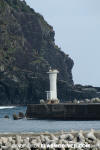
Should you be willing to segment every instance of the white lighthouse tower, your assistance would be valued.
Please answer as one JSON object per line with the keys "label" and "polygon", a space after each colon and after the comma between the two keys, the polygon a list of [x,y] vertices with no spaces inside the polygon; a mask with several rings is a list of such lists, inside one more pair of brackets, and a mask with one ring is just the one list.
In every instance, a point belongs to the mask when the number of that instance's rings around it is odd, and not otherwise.
{"label": "white lighthouse tower", "polygon": [[57,75],[59,72],[59,71],[55,69],[53,70],[50,68],[49,72],[46,72],[49,74],[50,86],[50,91],[47,91],[47,100],[52,101],[58,101],[57,94]]}

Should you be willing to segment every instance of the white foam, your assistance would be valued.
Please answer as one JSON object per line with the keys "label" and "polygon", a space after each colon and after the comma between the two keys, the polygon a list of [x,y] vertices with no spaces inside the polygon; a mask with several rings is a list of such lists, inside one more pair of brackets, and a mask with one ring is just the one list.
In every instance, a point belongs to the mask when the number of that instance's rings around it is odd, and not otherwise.
{"label": "white foam", "polygon": [[0,106],[0,109],[8,109],[15,108],[17,106]]}

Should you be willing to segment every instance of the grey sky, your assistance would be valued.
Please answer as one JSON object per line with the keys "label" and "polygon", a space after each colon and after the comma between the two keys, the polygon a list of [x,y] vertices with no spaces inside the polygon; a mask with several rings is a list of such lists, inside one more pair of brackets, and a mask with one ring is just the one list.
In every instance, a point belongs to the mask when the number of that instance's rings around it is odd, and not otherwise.
{"label": "grey sky", "polygon": [[31,7],[35,9],[35,11],[41,13],[49,24],[53,26],[56,34],[55,39],[56,43],[65,53],[69,54],[72,59],[73,59],[75,64],[73,70],[73,74],[74,82],[78,84],[79,83],[85,85],[89,85],[100,86],[100,66],[99,68],[100,60],[100,0],[26,0],[26,1]]}

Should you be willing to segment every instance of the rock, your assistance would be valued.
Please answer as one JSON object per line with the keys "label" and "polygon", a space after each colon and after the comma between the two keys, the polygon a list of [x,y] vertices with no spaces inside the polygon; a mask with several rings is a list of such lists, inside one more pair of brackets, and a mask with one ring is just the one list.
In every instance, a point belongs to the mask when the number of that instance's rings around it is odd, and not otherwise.
{"label": "rock", "polygon": [[24,113],[23,112],[19,112],[18,117],[22,119],[25,117]]}
{"label": "rock", "polygon": [[68,141],[73,141],[74,137],[72,134],[67,134],[65,139]]}
{"label": "rock", "polygon": [[52,134],[50,134],[50,140],[58,141],[57,140],[59,139],[57,137]]}
{"label": "rock", "polygon": [[95,145],[96,148],[100,149],[100,140],[98,138]]}
{"label": "rock", "polygon": [[17,146],[16,144],[13,144],[12,147],[13,150],[19,150],[18,146],[20,145]]}
{"label": "rock", "polygon": [[25,150],[30,150],[30,146],[28,145],[26,145],[25,148]]}
{"label": "rock", "polygon": [[96,141],[96,138],[94,134],[94,130],[92,128],[90,132],[86,134],[86,138],[91,141]]}
{"label": "rock", "polygon": [[44,135],[40,135],[40,138],[41,142],[45,142],[45,138]]}
{"label": "rock", "polygon": [[48,136],[43,137],[45,138],[45,142],[47,142],[47,144],[50,140]]}
{"label": "rock", "polygon": [[7,150],[8,148],[8,146],[1,146],[2,150]]}
{"label": "rock", "polygon": [[7,115],[5,115],[4,118],[9,119],[9,116]]}
{"label": "rock", "polygon": [[18,120],[19,119],[18,115],[14,114],[13,113],[13,118],[14,120]]}
{"label": "rock", "polygon": [[100,98],[92,98],[91,101],[93,103],[100,103]]}
{"label": "rock", "polygon": [[[100,148],[100,136],[95,133],[98,138],[95,139],[94,136],[94,130],[91,130],[91,131],[87,133],[83,133],[83,131],[79,131],[78,133],[74,132],[72,133],[74,134],[70,133],[64,133],[63,131],[62,136],[60,133],[54,134],[50,134],[46,135],[45,133],[40,135],[41,136],[34,136],[30,137],[26,136],[22,137],[24,136],[17,135],[13,137],[12,136],[6,137],[5,136],[0,138],[0,147],[5,150],[18,150],[20,149],[25,150],[36,149],[35,146],[36,148],[37,146],[37,150],[39,150],[39,149],[41,145],[42,144],[47,145],[49,144],[53,146],[53,145],[57,144],[62,145],[66,145],[66,149],[68,149],[68,145],[74,145],[72,144],[80,145],[78,144],[87,145],[89,146],[86,148],[84,147],[76,148],[76,150],[91,150],[89,149],[94,150],[99,150]],[[57,149],[52,147],[49,149]],[[46,150],[46,148],[42,148],[40,149]],[[69,148],[69,150],[75,150],[70,148]],[[78,139],[76,142],[75,139]],[[15,142],[15,143],[13,142],[14,140]],[[91,140],[90,138],[91,136]],[[3,140],[3,144],[2,142]],[[90,146],[92,147],[89,147]]]}
{"label": "rock", "polygon": [[13,141],[12,137],[8,137],[8,142],[12,143],[12,139]]}
{"label": "rock", "polygon": [[8,145],[7,148],[7,150],[12,150],[12,146],[10,145]]}
{"label": "rock", "polygon": [[17,135],[16,135],[16,142],[18,145],[21,144],[21,139],[22,141],[21,136]]}
{"label": "rock", "polygon": [[100,103],[100,98],[95,98],[95,102],[94,100],[95,103]]}
{"label": "rock", "polygon": [[26,149],[27,145],[26,144],[22,144],[21,147],[21,149]]}
{"label": "rock", "polygon": [[29,142],[29,138],[25,138],[23,141],[23,143],[27,145]]}
{"label": "rock", "polygon": [[74,99],[73,103],[76,104],[78,104],[78,100],[76,99]]}
{"label": "rock", "polygon": [[62,144],[63,142],[62,138],[61,140],[60,138],[57,143],[58,144]]}
{"label": "rock", "polygon": [[42,98],[40,101],[40,104],[45,104],[45,102]]}
{"label": "rock", "polygon": [[15,144],[15,140],[12,139],[11,143],[12,145]]}
{"label": "rock", "polygon": [[0,147],[2,144],[2,139],[0,137]]}
{"label": "rock", "polygon": [[[32,140],[30,142],[32,145],[38,142],[37,141],[36,139]],[[44,142],[43,138],[41,141],[40,139],[41,143],[45,143]]]}
{"label": "rock", "polygon": [[62,142],[62,144],[66,145],[67,143],[68,145],[68,141],[67,141],[63,139]]}
{"label": "rock", "polygon": [[77,142],[83,142],[84,143],[85,142],[85,138],[83,134],[83,131],[80,131],[77,135]]}
{"label": "rock", "polygon": [[[41,143],[41,141],[39,138],[37,139],[36,140],[37,143]],[[47,143],[47,138],[46,141]]]}
{"label": "rock", "polygon": [[22,119],[26,116],[21,112],[19,112],[18,116],[17,114],[13,114],[13,119],[16,120]]}
{"label": "rock", "polygon": [[90,100],[89,99],[85,99],[86,104],[87,103],[90,103]]}
{"label": "rock", "polygon": [[[74,100],[75,98],[79,100],[84,100],[85,102],[85,99],[89,99],[89,100],[93,98],[97,98],[96,97],[100,98],[100,88],[99,87],[87,86],[78,85],[74,85],[74,88],[73,86],[72,91],[70,88],[71,98],[72,96]],[[91,101],[90,102],[91,104]]]}
{"label": "rock", "polygon": [[65,139],[67,135],[68,134],[63,134],[59,136],[59,139]]}
{"label": "rock", "polygon": [[1,137],[2,143],[4,146],[8,143],[8,138],[4,137]]}

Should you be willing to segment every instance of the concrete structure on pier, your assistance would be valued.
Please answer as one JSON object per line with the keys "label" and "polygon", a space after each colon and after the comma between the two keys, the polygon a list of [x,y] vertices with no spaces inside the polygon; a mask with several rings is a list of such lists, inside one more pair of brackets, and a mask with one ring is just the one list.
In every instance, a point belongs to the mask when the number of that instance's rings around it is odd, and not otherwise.
{"label": "concrete structure on pier", "polygon": [[80,104],[73,104],[65,103],[61,103],[59,104],[35,104],[31,105],[33,104],[27,106],[26,117],[30,119],[35,118],[43,119],[47,119],[64,120],[100,120],[100,104],[87,103],[86,105],[86,103]]}

